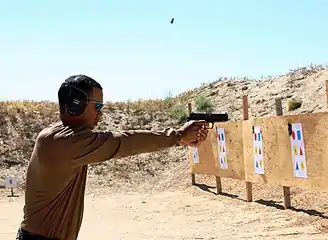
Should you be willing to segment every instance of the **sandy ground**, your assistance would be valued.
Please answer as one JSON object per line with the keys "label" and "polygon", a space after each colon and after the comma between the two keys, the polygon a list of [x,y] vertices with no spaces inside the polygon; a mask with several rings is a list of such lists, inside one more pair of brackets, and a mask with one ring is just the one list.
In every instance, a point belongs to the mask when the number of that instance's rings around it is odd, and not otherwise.
{"label": "sandy ground", "polygon": [[[142,239],[182,239],[284,239],[301,239],[305,240],[318,239],[328,239],[328,233],[322,232],[314,225],[306,225],[301,219],[308,218],[307,214],[290,210],[281,210],[256,203],[247,203],[239,199],[235,199],[225,196],[221,196],[195,189],[189,189],[184,191],[164,192],[152,194],[137,194],[87,195],[86,199],[85,214],[79,240],[102,239],[125,239],[129,240]],[[0,197],[0,240],[15,239],[16,230],[22,215],[23,197],[12,198]]]}
{"label": "sandy ground", "polygon": [[[189,188],[179,191],[171,191],[167,190],[149,195],[145,193],[141,194],[117,195],[106,189],[102,189],[102,196],[87,195],[84,221],[79,239],[192,239],[328,239],[328,231],[322,233],[317,229],[328,229],[328,220],[320,216],[310,216],[306,212],[318,215],[325,215],[328,211],[328,193],[322,194],[307,191],[292,189],[292,205],[304,211],[283,210],[257,203],[247,203],[241,200],[225,196],[217,196],[199,189]],[[286,76],[266,81],[238,81],[220,82],[200,88],[190,95],[190,99],[202,93],[210,98],[217,112],[229,112],[229,118],[233,120],[242,119],[242,95],[249,95],[249,118],[275,115],[275,97],[283,97],[284,115],[323,111],[327,111],[325,82],[328,77],[328,71],[324,69],[315,74],[311,71],[295,71],[292,77]],[[166,151],[140,155],[115,161],[108,161],[108,164],[94,166],[91,172],[96,175],[93,181],[105,186],[122,185],[121,182],[129,182],[126,188],[135,190],[138,184],[149,181],[147,188],[153,190],[154,181],[148,179],[154,176],[160,183],[158,189],[168,186],[186,185],[191,183],[181,183],[182,173],[189,170],[188,164],[178,165],[187,153],[177,147]],[[31,104],[15,109],[21,105],[14,102],[13,104],[4,103],[4,111],[9,117],[0,127],[3,136],[0,136],[0,152],[5,154],[6,166],[20,163],[16,169],[0,169],[0,176],[24,176],[31,149],[32,137],[40,127],[54,120],[56,106],[51,103]],[[162,107],[155,105],[150,107],[151,103],[136,105],[136,109],[130,109],[130,105],[121,104],[114,108],[108,106],[103,127],[110,130],[128,128],[160,129],[171,125],[167,112],[157,111]],[[0,240],[14,239],[18,225],[22,216],[23,198],[3,198],[0,190]],[[281,203],[282,188],[254,184],[254,200],[262,199],[272,204]],[[224,191],[245,195],[244,184],[224,180]],[[290,98],[303,100],[302,107],[289,113],[285,108]],[[145,186],[141,184],[140,191],[144,191]],[[324,227],[319,226],[325,221]]]}

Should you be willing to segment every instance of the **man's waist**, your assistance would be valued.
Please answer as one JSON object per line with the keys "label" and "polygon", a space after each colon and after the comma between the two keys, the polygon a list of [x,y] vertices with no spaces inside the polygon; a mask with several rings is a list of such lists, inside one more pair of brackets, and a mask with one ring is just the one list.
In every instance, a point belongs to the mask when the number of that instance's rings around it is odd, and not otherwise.
{"label": "man's waist", "polygon": [[30,232],[22,228],[19,228],[18,233],[19,238],[17,239],[22,240],[60,240],[57,238],[55,238],[43,236],[35,233]]}

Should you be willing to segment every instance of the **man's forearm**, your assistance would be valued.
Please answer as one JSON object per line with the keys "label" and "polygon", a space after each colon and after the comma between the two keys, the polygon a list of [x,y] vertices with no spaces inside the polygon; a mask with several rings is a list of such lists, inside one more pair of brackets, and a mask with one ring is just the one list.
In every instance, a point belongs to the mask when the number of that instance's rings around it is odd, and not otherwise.
{"label": "man's forearm", "polygon": [[62,146],[70,148],[63,152],[71,152],[71,160],[70,162],[73,167],[102,162],[114,158],[130,156],[137,154],[158,151],[172,147],[178,144],[181,138],[181,136],[179,132],[173,129],[167,128],[162,131],[134,130],[119,132],[100,132],[84,131],[78,134],[73,135],[71,138],[67,138],[68,142]]}
{"label": "man's forearm", "polygon": [[125,131],[118,133],[114,134],[115,138],[119,138],[119,145],[115,154],[114,157],[122,157],[129,156],[137,154],[157,151],[169,148],[177,145],[181,139],[181,135],[178,131],[171,128],[167,128],[161,131],[139,130],[135,130]]}

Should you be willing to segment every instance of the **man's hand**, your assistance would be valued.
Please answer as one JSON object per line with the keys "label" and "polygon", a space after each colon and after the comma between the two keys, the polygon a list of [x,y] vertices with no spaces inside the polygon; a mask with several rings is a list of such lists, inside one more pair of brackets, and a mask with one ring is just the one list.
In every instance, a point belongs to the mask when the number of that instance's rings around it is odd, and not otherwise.
{"label": "man's hand", "polygon": [[210,125],[205,121],[190,121],[186,123],[178,130],[178,131],[181,135],[182,136],[180,141],[179,144],[187,145],[188,146],[195,147],[199,146],[202,142],[206,140],[208,132],[207,127]]}

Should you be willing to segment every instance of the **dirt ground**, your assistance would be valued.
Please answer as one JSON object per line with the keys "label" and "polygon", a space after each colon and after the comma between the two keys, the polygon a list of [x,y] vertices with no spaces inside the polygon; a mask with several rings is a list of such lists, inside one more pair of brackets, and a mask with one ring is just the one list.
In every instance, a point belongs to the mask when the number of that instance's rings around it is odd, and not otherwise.
{"label": "dirt ground", "polygon": [[[328,193],[322,193],[306,190],[291,188],[293,210],[283,210],[278,207],[282,205],[282,187],[263,184],[253,184],[254,203],[243,202],[245,195],[245,186],[242,182],[229,179],[222,179],[223,190],[233,195],[218,196],[206,190],[206,186],[202,188],[190,185],[190,170],[186,156],[186,150],[182,148],[172,148],[169,150],[110,161],[108,163],[90,167],[90,175],[94,175],[88,181],[88,193],[86,200],[84,219],[79,239],[85,240],[108,239],[187,239],[316,239],[328,239]],[[291,71],[289,75],[260,81],[251,81],[232,79],[209,84],[188,93],[183,93],[180,100],[185,103],[190,101],[200,94],[208,96],[215,108],[215,112],[228,112],[231,120],[242,120],[242,95],[249,95],[249,118],[275,115],[275,97],[283,98],[284,115],[327,111],[325,84],[328,74],[327,68],[322,66],[317,68],[311,66],[308,70],[302,69]],[[16,176],[23,180],[35,137],[39,130],[55,119],[57,107],[54,103],[32,103],[4,102],[2,106],[3,116],[8,116],[0,127],[0,176]],[[130,103],[106,106],[102,128],[111,130],[134,129],[160,129],[174,124],[162,102],[138,102],[134,106]],[[22,216],[23,198],[7,198],[5,192],[0,188],[0,240],[15,239],[16,231]],[[303,101],[301,107],[293,111],[287,111],[288,101],[293,98]],[[210,185],[215,187],[215,179],[212,175]],[[197,175],[198,182],[205,182]],[[122,194],[127,191],[140,193]],[[92,186],[98,186],[95,191]],[[194,100],[192,106],[195,110]]]}
{"label": "dirt ground", "polygon": [[[317,218],[308,216],[308,214],[291,210],[283,210],[267,206],[254,202],[248,203],[240,199],[222,195],[216,195],[210,192],[206,192],[196,187],[191,187],[185,190],[138,194],[134,193],[126,194],[104,194],[104,188],[101,195],[88,194],[85,201],[85,214],[79,240],[102,239],[125,239],[129,240],[142,239],[184,240],[191,239],[267,239],[300,239],[304,240],[321,239],[328,239],[328,233],[319,228],[317,224],[309,224],[309,218]],[[15,239],[16,230],[22,216],[23,196],[7,198],[1,189],[0,210],[0,240]]]}

